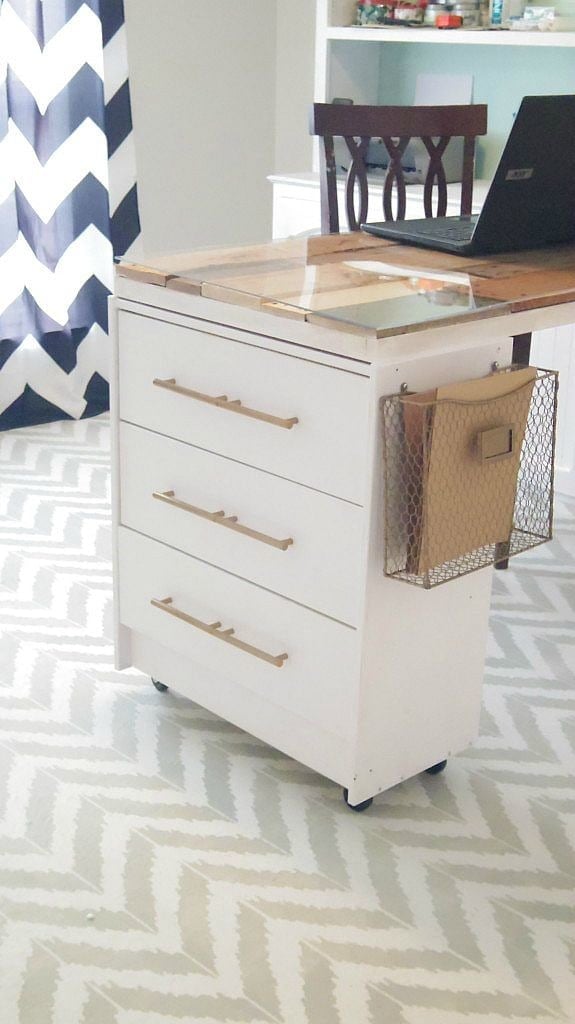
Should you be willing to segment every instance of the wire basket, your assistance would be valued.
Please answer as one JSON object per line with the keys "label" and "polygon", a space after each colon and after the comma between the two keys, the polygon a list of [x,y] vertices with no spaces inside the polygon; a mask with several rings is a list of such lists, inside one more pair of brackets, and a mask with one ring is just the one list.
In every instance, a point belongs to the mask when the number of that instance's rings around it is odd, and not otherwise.
{"label": "wire basket", "polygon": [[385,575],[428,589],[503,560],[545,542],[552,538],[553,484],[558,382],[558,372],[533,368],[510,367],[488,377],[420,394],[401,394],[381,399],[384,446]]}

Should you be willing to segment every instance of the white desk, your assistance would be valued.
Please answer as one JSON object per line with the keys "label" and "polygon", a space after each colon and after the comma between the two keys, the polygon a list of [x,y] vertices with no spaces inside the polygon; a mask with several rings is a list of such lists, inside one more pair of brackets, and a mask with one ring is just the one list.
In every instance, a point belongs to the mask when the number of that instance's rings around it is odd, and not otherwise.
{"label": "white desk", "polygon": [[[160,259],[149,269],[122,268],[111,310],[115,358],[113,381],[115,601],[117,667],[134,666],[345,787],[354,806],[472,744],[478,730],[492,574],[487,568],[428,591],[383,576],[383,514],[380,397],[398,392],[402,382],[417,390],[487,374],[494,362],[509,363],[513,336],[531,329],[553,327],[575,321],[575,248],[570,253],[572,271],[540,275],[539,256],[527,267],[530,291],[513,265],[477,260],[469,302],[456,290],[455,307],[427,303],[416,279],[429,286],[435,272],[474,271],[470,261],[391,246],[379,248],[377,239],[345,235]],[[372,267],[377,260],[398,267],[398,279]],[[476,309],[473,305],[496,289],[498,300]],[[398,319],[397,297],[407,293],[404,320]],[[368,327],[375,304],[382,315],[378,329]]]}

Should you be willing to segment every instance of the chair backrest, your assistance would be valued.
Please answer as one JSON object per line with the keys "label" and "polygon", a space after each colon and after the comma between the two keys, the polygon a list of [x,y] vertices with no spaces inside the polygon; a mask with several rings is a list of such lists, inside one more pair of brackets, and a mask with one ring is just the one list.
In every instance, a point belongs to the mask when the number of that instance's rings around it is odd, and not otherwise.
{"label": "chair backrest", "polygon": [[[404,219],[406,207],[405,179],[402,164],[402,157],[411,139],[420,139],[429,157],[423,192],[425,217],[444,216],[447,208],[447,186],[443,157],[450,139],[463,137],[463,154],[460,214],[471,214],[476,137],[487,132],[487,105],[395,106],[377,106],[338,104],[314,104],[311,113],[310,133],[323,138],[320,154],[321,228],[323,234],[340,232],[339,221],[334,137],[343,137],[350,157],[346,180],[346,211],[349,230],[357,230],[368,214],[368,182],[366,160],[369,144],[374,139],[381,139],[387,151],[389,162],[383,183],[383,213],[385,220]],[[433,196],[434,186],[437,190],[437,206],[433,211]],[[394,219],[393,206],[394,187],[397,210]]]}

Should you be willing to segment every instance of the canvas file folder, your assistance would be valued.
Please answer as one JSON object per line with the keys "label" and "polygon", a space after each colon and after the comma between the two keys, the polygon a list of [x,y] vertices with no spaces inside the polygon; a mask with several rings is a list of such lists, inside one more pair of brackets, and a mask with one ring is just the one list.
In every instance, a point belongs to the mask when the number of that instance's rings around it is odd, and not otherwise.
{"label": "canvas file folder", "polygon": [[484,378],[441,386],[435,390],[402,398],[405,439],[410,481],[407,502],[407,571],[419,575],[477,549],[496,544],[508,544],[511,535],[521,452],[536,373],[534,366],[514,371],[497,373]]}

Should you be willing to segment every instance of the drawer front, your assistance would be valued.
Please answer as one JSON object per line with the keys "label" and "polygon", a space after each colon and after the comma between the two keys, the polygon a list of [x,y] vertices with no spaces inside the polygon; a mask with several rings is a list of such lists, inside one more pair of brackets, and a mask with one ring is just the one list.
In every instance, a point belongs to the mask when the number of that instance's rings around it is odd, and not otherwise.
{"label": "drawer front", "polygon": [[[364,498],[366,467],[368,396],[368,381],[365,377],[287,356],[132,313],[119,313],[120,417],[125,420],[360,504]],[[228,397],[228,403],[213,404],[197,396]],[[187,394],[172,390],[174,386],[186,389]],[[155,385],[154,380],[176,384]],[[238,412],[238,399],[244,412]]]}
{"label": "drawer front", "polygon": [[121,522],[127,526],[342,621],[357,626],[359,613],[359,583],[364,512],[360,507],[138,427],[123,423],[120,428],[121,476]]}
{"label": "drawer front", "polygon": [[[350,709],[355,703],[354,682],[358,677],[359,656],[356,631],[202,562],[124,528],[119,529],[119,610],[121,623],[194,662],[194,671],[203,666],[259,694],[275,706],[283,707],[337,735],[348,736],[351,720]],[[202,628],[220,622],[219,631],[235,630],[227,640]],[[171,603],[158,606],[151,601],[162,602],[171,597]],[[178,616],[183,615],[195,620],[190,622]],[[250,649],[232,645],[231,640]]]}

